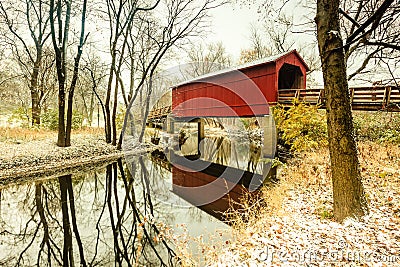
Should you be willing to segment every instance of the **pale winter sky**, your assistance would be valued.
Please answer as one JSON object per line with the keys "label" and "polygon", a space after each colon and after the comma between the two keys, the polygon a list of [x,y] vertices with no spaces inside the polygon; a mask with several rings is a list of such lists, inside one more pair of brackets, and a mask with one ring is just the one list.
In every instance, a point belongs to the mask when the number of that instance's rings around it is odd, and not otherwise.
{"label": "pale winter sky", "polygon": [[[260,15],[257,11],[259,5],[262,0],[255,0],[253,5],[246,5],[244,8],[237,5],[228,4],[214,10],[211,14],[213,18],[210,25],[213,33],[203,40],[205,44],[210,43],[215,43],[221,41],[229,54],[233,56],[234,63],[240,58],[240,50],[251,47],[250,34],[251,24],[259,26],[261,35],[265,31],[260,20]],[[311,19],[316,16],[301,6],[301,0],[292,0],[285,7],[284,11],[294,18],[295,24],[299,25],[295,31],[299,32],[293,35],[296,44],[292,47],[299,50],[299,46],[304,46],[311,47],[315,41],[315,37],[311,32],[303,33],[304,27],[302,24],[306,19]],[[375,80],[384,79],[388,75],[383,68],[379,73],[373,72],[369,74],[364,74],[362,78]],[[310,76],[315,82],[314,86],[321,86],[323,83],[321,72],[313,72]],[[354,80],[350,81],[350,86],[357,86],[370,85],[370,83],[362,80]],[[349,62],[349,72],[359,67],[357,62],[353,67]],[[315,47],[314,53],[318,56],[318,51]],[[275,3],[282,3],[280,0]]]}
{"label": "pale winter sky", "polygon": [[[250,38],[250,32],[251,24],[257,25],[260,29],[261,35],[264,31],[263,26],[263,19],[261,19],[261,15],[258,11],[259,7],[263,1],[261,0],[255,0],[254,3],[241,6],[238,4],[227,4],[216,9],[211,12],[213,18],[211,27],[214,34],[210,35],[205,41],[206,43],[221,41],[224,45],[229,53],[235,57],[239,57],[241,49],[246,49],[251,45]],[[306,11],[301,6],[301,0],[292,0],[284,6],[283,12],[289,16],[293,16],[294,22],[299,23],[304,21]],[[311,37],[306,34],[300,34],[302,41],[305,41]],[[281,6],[281,1],[277,1],[277,6]]]}
{"label": "pale winter sky", "polygon": [[256,23],[258,19],[257,7],[253,5],[253,8],[245,7],[239,7],[228,4],[227,5],[220,7],[212,12],[213,19],[212,20],[212,30],[214,33],[209,36],[204,42],[216,42],[221,41],[224,45],[228,53],[237,58],[240,56],[241,49],[248,48],[251,44],[249,39],[250,23]]}
{"label": "pale winter sky", "polygon": [[[250,29],[252,24],[260,27],[260,33],[263,34],[264,30],[262,22],[260,19],[260,15],[257,11],[261,0],[256,0],[255,4],[242,7],[238,5],[227,4],[214,10],[211,12],[212,18],[211,24],[210,26],[213,33],[208,36],[202,41],[206,44],[211,43],[222,42],[228,52],[233,58],[234,63],[239,60],[241,50],[250,48],[251,44],[250,37]],[[292,1],[285,6],[285,10],[288,14],[293,15],[293,19],[299,24],[304,20],[305,14],[299,3],[301,1]],[[299,33],[294,35],[295,41],[303,43],[302,45],[313,42],[311,34]],[[312,74],[314,82],[322,86],[322,73],[318,72]],[[295,44],[293,49],[299,49],[298,45]],[[300,27],[298,30],[303,31]]]}

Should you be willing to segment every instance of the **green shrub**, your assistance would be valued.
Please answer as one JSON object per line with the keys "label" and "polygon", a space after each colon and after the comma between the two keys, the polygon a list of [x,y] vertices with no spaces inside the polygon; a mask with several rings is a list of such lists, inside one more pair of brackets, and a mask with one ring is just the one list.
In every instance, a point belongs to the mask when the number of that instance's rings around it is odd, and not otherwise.
{"label": "green shrub", "polygon": [[126,109],[121,107],[120,107],[117,112],[116,117],[116,126],[118,130],[122,129],[125,115],[126,111]]}
{"label": "green shrub", "polygon": [[334,216],[332,211],[327,209],[324,206],[320,211],[319,216],[320,214],[320,218],[324,220],[327,219],[332,219]]}
{"label": "green shrub", "polygon": [[327,145],[327,131],[325,115],[324,111],[318,110],[317,106],[310,106],[303,103],[295,103],[290,108],[286,108],[280,105],[274,107],[273,112],[279,138],[286,144],[290,146],[293,151],[300,151],[312,149]]}
{"label": "green shrub", "polygon": [[[42,127],[43,127],[50,130],[57,130],[58,126],[58,110],[49,110],[41,115],[41,123]],[[83,115],[78,111],[73,110],[72,123],[72,129],[79,129],[82,127],[83,119]]]}
{"label": "green shrub", "polygon": [[56,130],[58,126],[58,112],[59,111],[50,109],[46,112],[42,113],[41,118],[41,126],[44,128],[51,130]]}
{"label": "green shrub", "polygon": [[30,119],[31,109],[27,109],[21,106],[13,110],[11,115],[8,119],[8,123],[21,123],[21,127],[25,128],[30,126]]}

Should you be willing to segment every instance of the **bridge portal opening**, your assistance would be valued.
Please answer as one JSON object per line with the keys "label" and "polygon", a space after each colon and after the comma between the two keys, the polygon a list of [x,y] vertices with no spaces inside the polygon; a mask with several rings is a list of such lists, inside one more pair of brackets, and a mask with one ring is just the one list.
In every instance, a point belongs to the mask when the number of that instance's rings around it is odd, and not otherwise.
{"label": "bridge portal opening", "polygon": [[304,82],[304,77],[301,71],[299,66],[292,65],[287,63],[284,63],[282,67],[280,68],[278,76],[278,89],[294,89],[303,88]]}

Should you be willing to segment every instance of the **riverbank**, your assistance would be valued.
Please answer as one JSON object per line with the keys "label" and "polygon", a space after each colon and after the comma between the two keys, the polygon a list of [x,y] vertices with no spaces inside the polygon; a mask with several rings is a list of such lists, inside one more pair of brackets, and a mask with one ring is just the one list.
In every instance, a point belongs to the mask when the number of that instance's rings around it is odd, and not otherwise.
{"label": "riverbank", "polygon": [[[246,216],[236,218],[233,230],[234,240],[223,245],[223,250],[210,250],[208,257],[208,266],[400,266],[400,145],[382,144],[370,142],[360,142],[359,147],[362,176],[370,211],[361,223],[349,220],[342,224],[336,223],[333,218],[333,208],[332,187],[329,166],[329,154],[327,149],[319,149],[313,152],[305,152],[282,167],[279,172],[280,183],[273,187],[264,189],[265,204],[247,208]],[[241,221],[243,217],[249,220],[247,222]]]}
{"label": "riverbank", "polygon": [[92,165],[114,160],[123,157],[123,153],[104,141],[104,135],[101,130],[89,130],[72,133],[71,146],[66,148],[56,146],[57,132],[47,131],[19,129],[9,129],[1,128],[2,132],[0,140],[0,184],[4,184],[11,181],[66,172],[71,169],[81,168],[87,165]]}

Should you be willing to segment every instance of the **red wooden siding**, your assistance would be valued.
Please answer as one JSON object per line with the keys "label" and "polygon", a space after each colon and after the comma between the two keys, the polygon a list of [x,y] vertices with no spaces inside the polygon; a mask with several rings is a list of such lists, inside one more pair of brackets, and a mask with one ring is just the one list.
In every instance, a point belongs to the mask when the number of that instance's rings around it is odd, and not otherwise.
{"label": "red wooden siding", "polygon": [[232,70],[226,70],[199,77],[197,79],[183,83],[174,87],[172,93],[172,111],[175,117],[240,117],[265,115],[269,115],[269,104],[275,104],[278,100],[278,76],[280,68],[286,63],[299,67],[302,73],[305,87],[306,73],[308,69],[304,62],[295,50],[291,52],[243,66]]}
{"label": "red wooden siding", "polygon": [[200,172],[195,172],[179,165],[175,166],[172,166],[173,188],[173,192],[194,205],[203,207],[207,209],[207,211],[216,211],[223,212],[233,207],[239,209],[241,200],[244,194],[250,194],[254,196],[258,195],[260,191],[251,192],[240,184],[234,183],[221,177],[215,177],[211,175]]}

